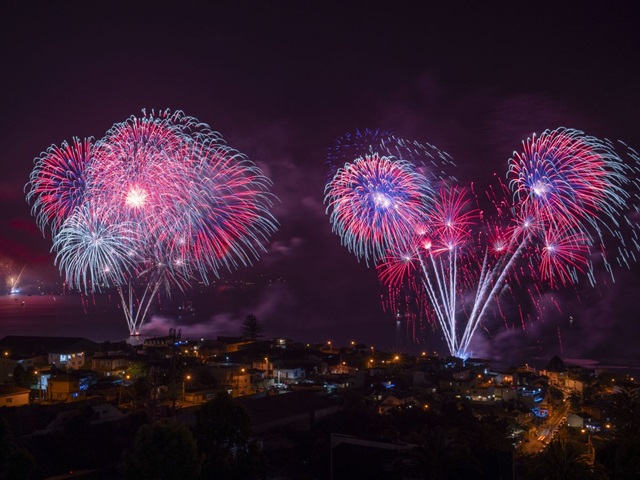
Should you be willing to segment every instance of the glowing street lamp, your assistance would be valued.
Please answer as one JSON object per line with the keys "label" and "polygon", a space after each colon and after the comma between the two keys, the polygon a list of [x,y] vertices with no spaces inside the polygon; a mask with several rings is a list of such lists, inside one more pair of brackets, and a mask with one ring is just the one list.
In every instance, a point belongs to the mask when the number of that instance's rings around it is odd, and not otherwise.
{"label": "glowing street lamp", "polygon": [[38,377],[38,399],[41,400],[42,398],[42,374],[39,370],[35,370],[34,372]]}
{"label": "glowing street lamp", "polygon": [[182,399],[184,402],[185,398],[185,385],[186,381],[190,381],[191,380],[191,376],[192,375],[188,374],[184,377],[182,384]]}
{"label": "glowing street lamp", "polygon": [[[119,391],[118,406],[120,406],[122,402],[121,403],[122,398],[122,394],[124,386],[124,381],[121,381],[120,384]],[[126,373],[125,378],[127,382],[130,381],[131,377],[131,375],[127,374]]]}

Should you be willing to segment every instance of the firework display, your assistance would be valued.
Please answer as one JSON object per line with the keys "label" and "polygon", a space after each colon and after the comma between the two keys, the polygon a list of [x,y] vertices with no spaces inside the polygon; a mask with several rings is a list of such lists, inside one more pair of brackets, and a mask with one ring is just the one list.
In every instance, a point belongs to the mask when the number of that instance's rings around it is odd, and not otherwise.
{"label": "firework display", "polygon": [[165,110],[131,117],[124,122],[115,124],[101,140],[86,139],[51,147],[37,159],[28,186],[27,201],[32,203],[32,213],[43,233],[49,229],[52,236],[56,262],[71,287],[87,292],[116,288],[120,296],[131,334],[138,334],[154,296],[162,286],[168,292],[175,286],[185,289],[194,279],[208,283],[209,278],[251,263],[258,258],[266,243],[278,226],[270,211],[272,204],[271,183],[258,167],[242,154],[227,146],[221,136],[206,125],[180,111]]}
{"label": "firework display", "polygon": [[355,159],[368,155],[379,155],[403,159],[413,164],[418,171],[429,180],[432,187],[436,187],[444,181],[456,180],[453,174],[455,165],[450,156],[446,153],[429,144],[400,138],[387,131],[379,130],[363,129],[348,133],[336,140],[334,145],[327,150],[327,164],[330,172],[329,182],[338,170]]}
{"label": "firework display", "polygon": [[[637,169],[623,162],[610,144],[576,130],[562,128],[546,131],[523,142],[523,151],[509,159],[507,182],[480,194],[457,186],[454,178],[437,162],[425,162],[419,149],[406,149],[407,145],[417,144],[389,137],[369,146],[366,154],[345,160],[325,188],[325,201],[333,228],[347,248],[359,257],[375,262],[381,282],[388,287],[387,305],[410,300],[441,328],[450,353],[463,358],[469,355],[472,338],[490,310],[499,304],[499,298],[526,281],[540,289],[543,284],[552,288],[578,282],[581,274],[595,282],[594,264],[602,264],[611,272],[605,242],[617,242],[618,263],[627,264],[634,254],[629,252],[620,226],[630,229],[637,239],[637,226],[626,214],[630,207],[630,186],[637,186]],[[402,171],[381,179],[378,165],[385,165],[385,172]],[[402,196],[380,196],[382,192],[403,192]],[[438,155],[430,159],[448,159],[447,155]]]}
{"label": "firework display", "polygon": [[373,154],[357,160],[338,170],[327,190],[327,202],[332,212],[331,219],[334,229],[341,237],[345,245],[358,256],[375,261],[381,258],[390,247],[404,244],[411,238],[414,227],[419,221],[426,206],[425,201],[430,198],[429,184],[423,176],[417,173],[409,162],[397,161]]}

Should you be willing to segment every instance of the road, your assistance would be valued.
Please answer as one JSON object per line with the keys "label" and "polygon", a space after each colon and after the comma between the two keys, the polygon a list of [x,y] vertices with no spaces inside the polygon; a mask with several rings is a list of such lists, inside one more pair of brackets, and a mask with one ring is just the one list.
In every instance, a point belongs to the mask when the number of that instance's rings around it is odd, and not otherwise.
{"label": "road", "polygon": [[534,454],[543,449],[552,439],[559,428],[566,423],[566,417],[569,411],[569,402],[563,402],[560,406],[553,408],[553,412],[547,419],[545,423],[534,432],[530,434],[526,441],[521,446],[523,453]]}

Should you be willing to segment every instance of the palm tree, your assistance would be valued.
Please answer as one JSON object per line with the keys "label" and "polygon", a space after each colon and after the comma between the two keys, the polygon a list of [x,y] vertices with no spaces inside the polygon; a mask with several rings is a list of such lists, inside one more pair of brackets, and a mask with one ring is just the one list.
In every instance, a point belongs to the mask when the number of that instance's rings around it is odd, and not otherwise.
{"label": "palm tree", "polygon": [[640,392],[637,388],[625,387],[619,387],[617,392],[611,396],[611,410],[616,422],[617,437],[631,437],[640,433]]}
{"label": "palm tree", "polygon": [[531,470],[533,474],[531,478],[535,478],[539,480],[598,480],[606,478],[601,468],[590,464],[591,458],[581,447],[578,443],[567,439],[559,438],[550,443],[546,449],[532,459]]}
{"label": "palm tree", "polygon": [[467,450],[461,447],[460,442],[456,441],[453,431],[440,426],[424,430],[419,439],[420,444],[402,454],[401,462],[409,471],[413,478],[418,478],[427,480],[452,480],[468,477],[469,471],[478,472],[477,466]]}

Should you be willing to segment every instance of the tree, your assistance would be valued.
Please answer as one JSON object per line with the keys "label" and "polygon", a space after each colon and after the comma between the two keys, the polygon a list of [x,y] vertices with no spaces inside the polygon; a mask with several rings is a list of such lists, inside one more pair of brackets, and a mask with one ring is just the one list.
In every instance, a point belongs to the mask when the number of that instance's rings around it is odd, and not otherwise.
{"label": "tree", "polygon": [[132,402],[135,406],[143,406],[147,403],[151,396],[152,386],[150,381],[148,377],[137,377],[131,385],[127,388],[128,392],[131,396]]}
{"label": "tree", "polygon": [[602,461],[607,466],[612,478],[623,480],[640,478],[640,394],[637,389],[629,386],[623,386],[618,388],[616,393],[610,396],[610,411],[615,420],[614,438],[603,449],[599,449],[598,454],[602,454]]}
{"label": "tree", "polygon": [[241,328],[241,334],[243,338],[248,339],[254,342],[263,337],[263,327],[254,314],[249,314],[243,322]]}
{"label": "tree", "polygon": [[141,426],[135,436],[133,452],[124,454],[122,468],[127,479],[144,480],[197,480],[200,471],[201,459],[197,452],[196,444],[190,431],[184,426],[173,423],[157,423]]}
{"label": "tree", "polygon": [[619,387],[616,393],[610,396],[611,404],[611,412],[616,421],[616,437],[630,437],[640,435],[640,394],[637,389],[629,387]]}
{"label": "tree", "polygon": [[22,365],[17,364],[13,370],[13,380],[15,385],[21,387],[26,388],[30,388],[29,382],[29,378],[26,371]]}
{"label": "tree", "polygon": [[18,448],[14,442],[9,427],[4,418],[0,417],[0,480],[9,479],[13,480],[28,479],[35,466],[35,460],[26,450]]}
{"label": "tree", "polygon": [[196,412],[196,423],[194,429],[194,434],[200,449],[206,452],[215,449],[221,449],[228,451],[237,448],[242,448],[248,440],[250,431],[249,415],[244,407],[234,402],[231,396],[222,392],[217,394],[215,398],[203,404],[200,410]]}
{"label": "tree", "polygon": [[489,415],[470,423],[464,431],[467,442],[477,450],[513,451],[513,445],[509,435],[511,429],[507,419],[498,417],[493,415]]}
{"label": "tree", "polygon": [[531,478],[542,480],[597,480],[606,478],[602,470],[598,465],[594,466],[590,465],[588,456],[581,446],[574,441],[558,438],[550,443],[547,448],[537,455],[532,459],[529,466],[531,470]]}
{"label": "tree", "polygon": [[563,401],[564,397],[564,393],[558,388],[554,386],[549,386],[548,392],[551,399],[555,405],[558,405]]}
{"label": "tree", "polygon": [[418,444],[411,449],[401,454],[399,458],[406,466],[409,474],[414,478],[434,480],[445,480],[477,477],[479,473],[473,459],[467,450],[456,437],[454,432],[442,426],[437,426],[433,428],[424,429],[416,439]]}
{"label": "tree", "polygon": [[249,441],[250,427],[250,416],[244,407],[234,402],[230,395],[223,393],[218,393],[214,399],[204,404],[196,414],[196,422],[194,428],[194,434],[200,453],[204,455],[203,478],[232,479],[251,479],[262,478],[264,473],[264,463],[261,453],[255,444]]}
{"label": "tree", "polygon": [[133,381],[143,377],[146,378],[149,374],[149,364],[139,361],[131,362],[127,368],[126,373],[129,379]]}

